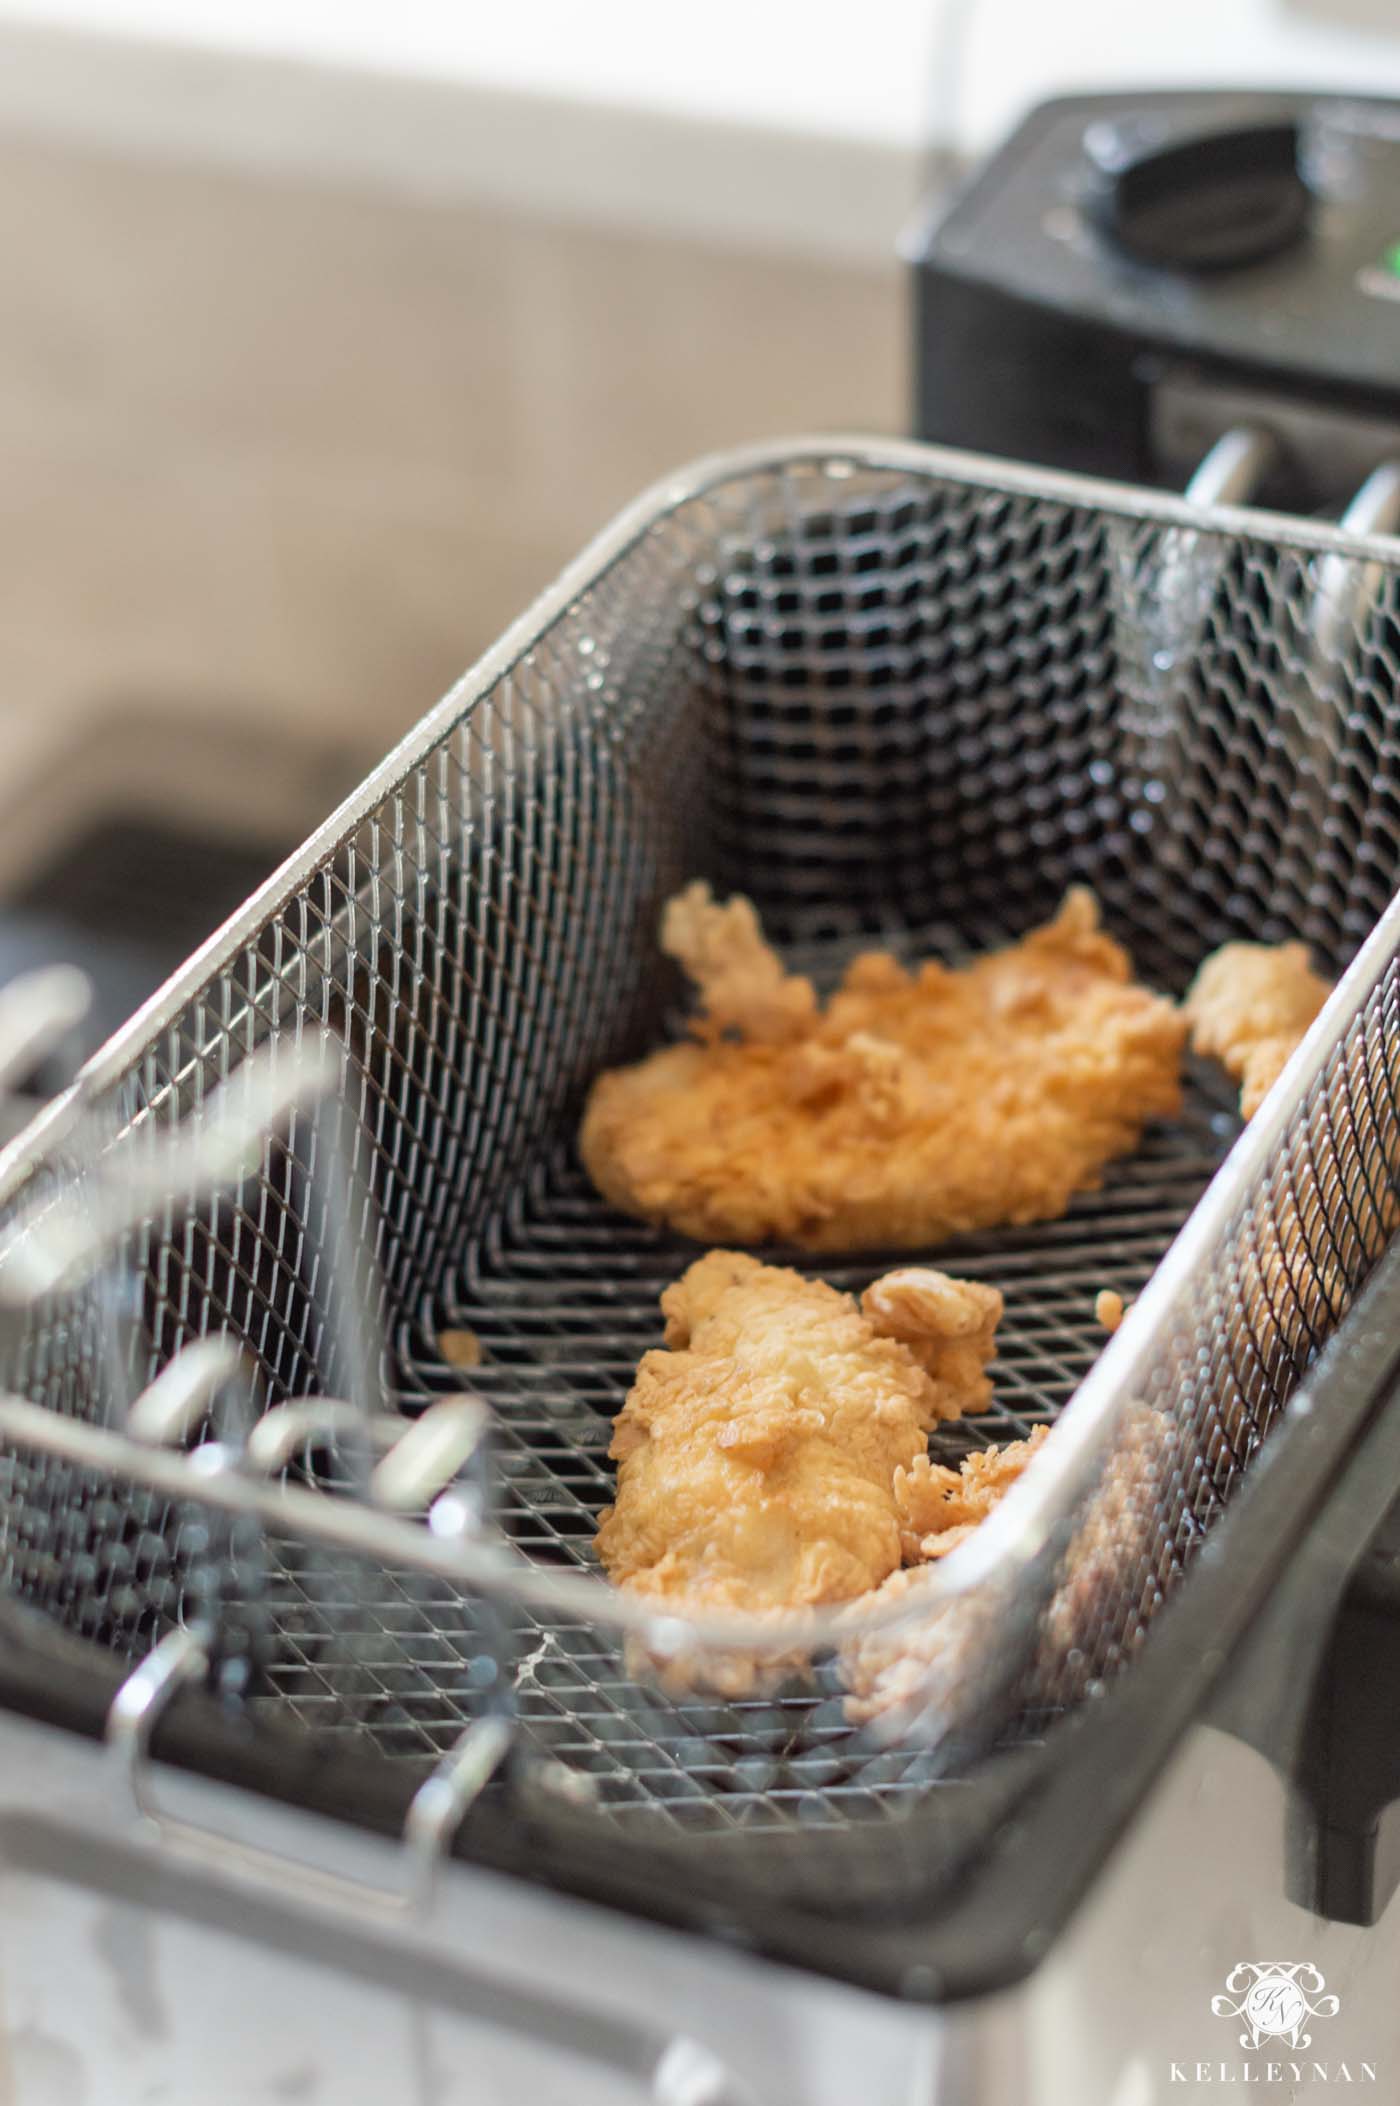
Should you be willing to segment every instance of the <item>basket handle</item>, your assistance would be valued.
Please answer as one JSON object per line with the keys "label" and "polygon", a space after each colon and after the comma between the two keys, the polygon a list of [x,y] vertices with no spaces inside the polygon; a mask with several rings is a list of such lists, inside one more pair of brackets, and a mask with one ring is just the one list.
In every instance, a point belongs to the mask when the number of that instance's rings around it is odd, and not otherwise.
{"label": "basket handle", "polygon": [[[511,1722],[500,1716],[484,1717],[470,1725],[413,1796],[403,1826],[406,1869],[397,1883],[376,1883],[223,1834],[159,1809],[150,1790],[149,1742],[157,1722],[180,1690],[203,1679],[209,1660],[199,1633],[184,1627],[169,1632],[121,1685],[109,1709],[104,1739],[138,1817],[161,1846],[196,1860],[202,1870],[253,1881],[278,1900],[315,1901],[353,1909],[380,1925],[426,1916],[439,1871],[465,1813],[504,1759],[511,1741]],[[622,2059],[648,2083],[653,2106],[758,2106],[753,2091],[708,2046],[688,2036],[644,2033],[628,2043]]]}
{"label": "basket handle", "polygon": [[205,1641],[195,1629],[181,1627],[169,1632],[122,1683],[108,1711],[105,1736],[110,1757],[140,1820],[163,1846],[205,1862],[217,1861],[285,1897],[304,1899],[309,1888],[376,1915],[427,1913],[440,1866],[467,1811],[505,1758],[512,1738],[511,1723],[494,1714],[471,1722],[414,1795],[404,1821],[402,1873],[395,1884],[369,1881],[225,1835],[159,1809],[151,1789],[149,1746],[157,1722],[181,1689],[202,1681],[210,1663]]}

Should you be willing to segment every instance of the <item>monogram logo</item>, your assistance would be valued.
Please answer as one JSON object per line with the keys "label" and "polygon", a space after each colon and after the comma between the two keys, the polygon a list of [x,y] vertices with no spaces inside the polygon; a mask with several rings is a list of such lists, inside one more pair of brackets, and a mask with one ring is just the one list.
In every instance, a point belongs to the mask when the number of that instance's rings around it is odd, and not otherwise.
{"label": "monogram logo", "polygon": [[1324,1976],[1308,1962],[1238,1962],[1225,1982],[1225,1994],[1217,1994],[1211,2001],[1215,2016],[1242,2019],[1245,2029],[1239,2036],[1242,2047],[1256,2050],[1267,2040],[1281,2040],[1294,2050],[1310,2046],[1311,2034],[1305,2029],[1312,2019],[1336,2016],[1340,2007],[1338,1996],[1325,1990]]}

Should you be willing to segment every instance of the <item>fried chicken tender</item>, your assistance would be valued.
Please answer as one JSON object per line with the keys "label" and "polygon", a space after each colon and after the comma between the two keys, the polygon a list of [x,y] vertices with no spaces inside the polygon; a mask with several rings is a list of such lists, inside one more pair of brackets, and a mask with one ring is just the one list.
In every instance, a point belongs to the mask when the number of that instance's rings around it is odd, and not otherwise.
{"label": "fried chicken tender", "polygon": [[668,906],[661,941],[697,981],[703,1006],[691,1040],[599,1077],[586,1107],[579,1145],[595,1185],[614,1206],[706,1242],[791,1242],[816,1251],[928,1246],[968,1230],[1058,1217],[1076,1193],[1096,1187],[1106,1162],[1133,1149],[1147,1120],[1177,1110],[1186,1025],[1173,1004],[1132,983],[1127,954],[1100,929],[1097,903],[1086,889],[1071,890],[1052,923],[957,971],[931,961],[910,972],[882,951],[858,956],[823,1011],[807,979],[785,975],[746,899],[719,905],[696,883]]}
{"label": "fried chicken tender", "polygon": [[1241,1085],[1241,1114],[1251,1118],[1329,996],[1332,985],[1311,968],[1306,947],[1298,941],[1273,946],[1243,942],[1229,942],[1204,959],[1183,1004],[1195,1052],[1217,1059]]}
{"label": "fried chicken tender", "polygon": [[884,1276],[861,1300],[738,1252],[716,1250],[697,1260],[662,1296],[666,1349],[647,1352],[616,1424],[610,1454],[620,1464],[616,1503],[602,1515],[596,1548],[612,1579],[665,1605],[770,1611],[844,1602],[877,1585],[900,1564],[902,1540],[895,1479],[924,1455],[933,1424],[985,1408],[991,1393],[986,1370],[1003,1301],[996,1289],[915,1267]]}

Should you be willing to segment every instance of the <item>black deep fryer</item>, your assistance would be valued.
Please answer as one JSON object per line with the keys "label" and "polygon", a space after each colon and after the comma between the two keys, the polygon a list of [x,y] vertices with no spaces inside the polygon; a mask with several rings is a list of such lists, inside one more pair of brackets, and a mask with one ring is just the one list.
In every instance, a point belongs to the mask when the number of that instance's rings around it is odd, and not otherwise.
{"label": "black deep fryer", "polygon": [[[1371,1953],[1394,1881],[1389,1720],[1400,1420],[1394,1412],[1400,964],[1400,550],[1338,530],[909,445],[838,441],[749,450],[674,478],[623,516],[0,1160],[6,1348],[2,1727],[15,1746],[5,1848],[28,1867],[214,1922],[510,2039],[549,2039],[635,2096],[679,2101],[1156,2099],[1182,2061],[1242,2059],[1238,2026],[1210,2008],[1234,1970],[1281,1953],[1343,1995],[1311,2052],[1397,2065],[1400,2041]],[[922,1664],[918,1701],[884,1734],[850,1723],[836,1626],[813,1618],[810,1675],[729,1700],[675,1685],[653,1663],[762,1647],[743,1620],[661,1618],[606,1586],[591,1553],[610,1423],[689,1245],[609,1213],[581,1176],[573,1136],[588,1079],[676,1025],[654,938],[662,899],[696,872],[750,892],[788,953],[825,977],[863,940],[949,957],[1016,935],[1087,881],[1147,979],[1179,993],[1203,952],[1228,937],[1304,938],[1341,986],[1246,1133],[1221,1074],[1193,1066],[1184,1110],[1057,1223],[969,1239],[939,1256],[1006,1289],[995,1410],[942,1436],[945,1457],[1066,1414],[1058,1439],[916,1608],[878,1626]],[[1117,1971],[1067,2061],[1057,2014],[1091,1997],[1110,1953]],[[1103,1286],[1135,1300],[1106,1346],[1093,1307]],[[814,1269],[852,1286],[882,1269],[875,1254]],[[1150,1907],[1157,1958],[1125,1957]],[[465,1371],[442,1341],[465,1331],[480,1353]]]}
{"label": "black deep fryer", "polygon": [[1395,464],[1400,450],[1400,102],[1361,95],[1127,90],[1044,103],[914,237],[916,428],[922,437],[1133,482],[1180,489],[1191,480],[1200,499],[1259,502],[1301,512],[1353,510],[1357,530],[1393,532],[1400,514]]}

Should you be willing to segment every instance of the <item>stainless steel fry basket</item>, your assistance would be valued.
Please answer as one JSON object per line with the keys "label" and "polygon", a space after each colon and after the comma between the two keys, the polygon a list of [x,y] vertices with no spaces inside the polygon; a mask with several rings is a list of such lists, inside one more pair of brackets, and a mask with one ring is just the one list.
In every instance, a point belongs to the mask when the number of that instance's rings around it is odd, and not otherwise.
{"label": "stainless steel fry basket", "polygon": [[[1289,1402],[1382,1258],[1397,1217],[1400,911],[1400,561],[1374,542],[901,444],[841,441],[753,451],[702,465],[629,510],[4,1156],[4,1564],[14,1618],[4,1701],[131,1737],[156,1721],[171,1757],[372,1824],[413,1816],[466,1853],[647,1908],[750,1928],[766,1912],[881,1916],[926,1907],[976,1848],[987,1819],[1072,1737],[1149,1633],[1266,1445],[1283,1455],[1298,1432]],[[1015,936],[1087,881],[1146,979],[1178,993],[1204,952],[1229,937],[1300,938],[1345,981],[1247,1134],[1222,1076],[1193,1070],[1185,1110],[1059,1222],[965,1240],[939,1258],[1006,1290],[993,1411],[936,1436],[944,1459],[1066,1414],[1042,1459],[910,1609],[813,1616],[781,1637],[800,1669],[741,1698],[709,1695],[737,1659],[773,1663],[772,1630],[745,1618],[666,1619],[606,1586],[590,1544],[612,1484],[609,1427],[691,1246],[608,1212],[577,1167],[574,1128],[590,1078],[674,1028],[678,991],[655,946],[660,903],[693,874],[750,893],[788,955],[828,978],[859,942],[949,957]],[[301,1049],[336,1062],[332,1105],[285,1100],[252,1154],[212,1171],[170,1150],[241,1067]],[[896,1664],[902,1699],[868,1726],[852,1722],[849,1689]],[[1138,1299],[1108,1344],[1093,1317],[1100,1287]],[[818,1269],[852,1287],[881,1269],[875,1256]]]}

